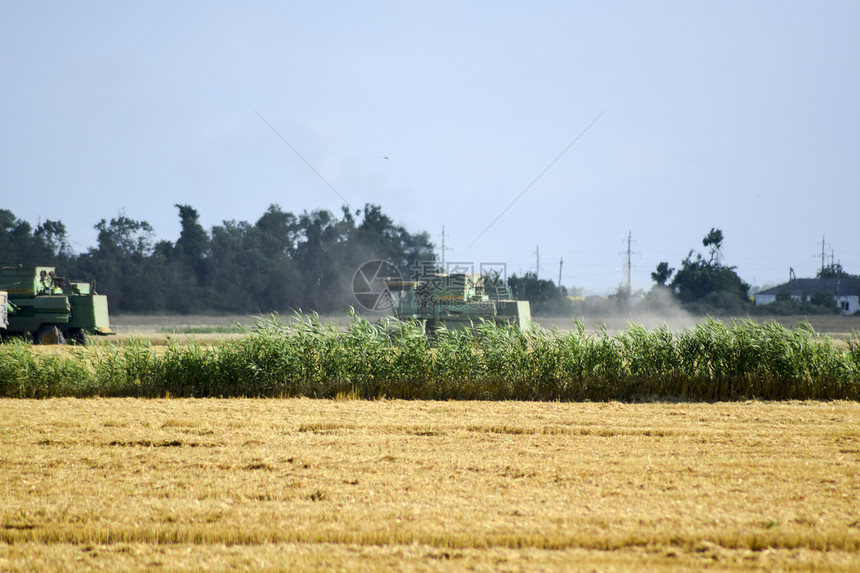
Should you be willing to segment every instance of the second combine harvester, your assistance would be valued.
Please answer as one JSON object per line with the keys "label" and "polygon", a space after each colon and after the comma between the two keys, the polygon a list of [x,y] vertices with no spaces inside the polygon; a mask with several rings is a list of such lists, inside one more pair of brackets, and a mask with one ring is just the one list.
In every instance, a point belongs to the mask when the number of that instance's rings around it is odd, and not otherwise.
{"label": "second combine harvester", "polygon": [[423,323],[427,332],[431,333],[439,328],[458,329],[476,326],[483,322],[508,323],[526,329],[532,324],[529,301],[514,300],[509,289],[498,281],[487,282],[485,277],[476,273],[459,273],[455,274],[439,273],[419,280],[387,280],[386,285],[392,300],[392,306],[395,316],[401,320],[415,320]]}

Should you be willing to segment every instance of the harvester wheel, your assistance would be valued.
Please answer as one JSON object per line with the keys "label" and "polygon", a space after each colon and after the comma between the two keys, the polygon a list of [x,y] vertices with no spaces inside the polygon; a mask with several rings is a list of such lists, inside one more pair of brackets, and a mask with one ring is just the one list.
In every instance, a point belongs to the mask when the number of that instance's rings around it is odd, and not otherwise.
{"label": "harvester wheel", "polygon": [[42,325],[34,336],[34,343],[41,345],[58,345],[65,344],[65,339],[61,330],[56,325]]}
{"label": "harvester wheel", "polygon": [[90,341],[88,333],[82,329],[69,329],[69,341],[77,345],[84,346],[88,345]]}

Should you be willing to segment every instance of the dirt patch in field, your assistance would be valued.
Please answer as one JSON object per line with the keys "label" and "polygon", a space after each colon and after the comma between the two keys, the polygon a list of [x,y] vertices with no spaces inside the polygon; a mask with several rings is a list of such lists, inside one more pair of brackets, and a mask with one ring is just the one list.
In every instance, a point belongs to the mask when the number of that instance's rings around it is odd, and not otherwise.
{"label": "dirt patch in field", "polygon": [[[587,316],[583,317],[532,317],[540,326],[549,330],[556,328],[561,331],[573,329],[573,319],[581,320],[589,333],[599,332],[603,325],[610,334],[628,329],[629,324],[642,325],[651,330],[665,324],[674,331],[690,328],[705,321],[706,317],[685,316],[676,314],[664,317],[657,315],[630,315]],[[838,339],[844,339],[860,331],[860,317],[836,315],[814,315],[812,316],[764,316],[748,317],[720,316],[715,318],[725,323],[750,320],[759,324],[774,322],[795,330],[801,322],[808,322],[816,332]]]}
{"label": "dirt patch in field", "polygon": [[[120,315],[111,318],[112,327],[118,334],[108,337],[94,337],[94,343],[124,342],[133,339],[143,338],[158,346],[165,345],[172,341],[182,343],[190,341],[206,345],[216,344],[242,336],[240,328],[250,329],[262,317],[249,315]],[[543,329],[564,332],[574,329],[576,319],[582,322],[588,335],[605,332],[612,336],[627,329],[630,324],[642,325],[650,330],[666,325],[675,332],[691,328],[707,319],[678,313],[664,316],[639,314],[576,317],[572,316],[538,316],[532,318]],[[758,323],[775,322],[793,330],[802,322],[809,322],[818,333],[834,338],[840,348],[848,348],[844,340],[860,331],[860,317],[833,315],[821,316],[743,317],[716,317],[727,324],[735,320],[752,320]],[[341,316],[321,316],[320,321],[342,330],[347,328],[351,320],[347,315]],[[280,318],[288,322],[295,320],[294,315],[285,315]],[[366,318],[371,321],[377,321],[381,316],[374,315]]]}
{"label": "dirt patch in field", "polygon": [[[199,328],[223,329],[240,325],[249,329],[261,317],[253,315],[118,315],[110,317],[112,326],[118,334],[162,334],[166,331]],[[609,332],[614,332],[626,329],[629,324],[642,325],[650,329],[666,324],[674,331],[692,327],[704,321],[706,317],[697,317],[675,313],[666,316],[652,314],[646,315],[637,314],[596,316],[538,316],[532,317],[541,327],[550,330],[554,328],[563,331],[574,329],[574,320],[582,320],[588,332],[597,332],[603,324]],[[735,320],[752,320],[759,323],[776,322],[790,328],[795,328],[803,321],[809,322],[816,331],[843,339],[853,332],[860,332],[860,317],[835,315],[814,315],[810,316],[739,317],[725,316],[715,318],[724,322]],[[351,321],[348,316],[320,316],[321,322],[344,327]],[[281,315],[282,320],[291,321],[295,318],[291,315]],[[375,321],[380,317],[375,315],[367,317],[369,321]]]}
{"label": "dirt patch in field", "polygon": [[168,330],[180,330],[186,328],[228,328],[238,325],[249,327],[253,325],[257,317],[249,315],[135,315],[123,314],[111,316],[111,327],[119,334],[147,334],[162,333]]}

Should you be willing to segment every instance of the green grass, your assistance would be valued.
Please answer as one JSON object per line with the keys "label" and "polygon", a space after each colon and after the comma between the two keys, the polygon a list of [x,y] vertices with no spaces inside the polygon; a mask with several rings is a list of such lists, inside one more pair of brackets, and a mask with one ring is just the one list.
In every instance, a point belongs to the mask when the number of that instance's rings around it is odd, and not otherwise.
{"label": "green grass", "polygon": [[21,342],[0,346],[0,397],[102,396],[287,397],[301,396],[327,398],[348,395],[363,398],[525,400],[639,400],[672,399],[704,401],[723,400],[860,399],[860,339],[855,332],[845,351],[804,323],[792,331],[776,323],[707,321],[683,332],[671,332],[666,326],[650,331],[635,325],[616,335],[587,335],[581,322],[570,332],[523,331],[506,325],[483,324],[471,330],[439,331],[429,342],[418,324],[380,325],[355,317],[345,331],[321,323],[318,317],[298,315],[288,322],[275,315],[261,320],[242,337],[213,347],[189,341],[170,341],[166,349],[158,350],[144,340],[45,354]]}

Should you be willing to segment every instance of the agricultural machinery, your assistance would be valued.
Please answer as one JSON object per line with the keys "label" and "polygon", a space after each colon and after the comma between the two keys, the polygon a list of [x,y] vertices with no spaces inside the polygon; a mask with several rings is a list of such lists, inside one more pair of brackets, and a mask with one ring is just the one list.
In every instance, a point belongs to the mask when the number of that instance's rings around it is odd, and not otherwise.
{"label": "agricultural machinery", "polygon": [[109,335],[114,333],[110,328],[106,296],[95,294],[90,283],[68,281],[56,275],[54,267],[5,267],[0,270],[0,290],[7,292],[6,304],[2,306],[8,310],[6,334],[23,336],[30,335],[36,344],[63,344],[67,339],[80,344],[86,343],[88,335]]}
{"label": "agricultural machinery", "polygon": [[528,328],[531,322],[530,306],[528,301],[513,300],[510,290],[499,281],[488,281],[486,277],[476,273],[460,273],[454,274],[436,273],[418,280],[387,280],[386,284],[395,316],[401,320],[417,320],[423,323],[428,333],[440,328],[459,329],[478,325],[482,321],[514,324],[523,329]]}

